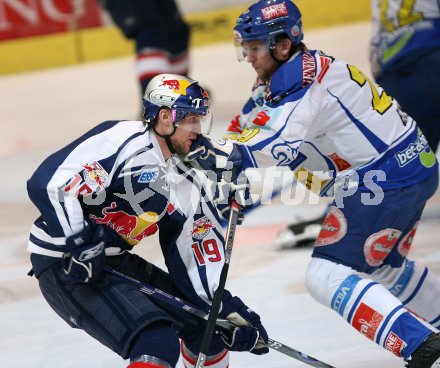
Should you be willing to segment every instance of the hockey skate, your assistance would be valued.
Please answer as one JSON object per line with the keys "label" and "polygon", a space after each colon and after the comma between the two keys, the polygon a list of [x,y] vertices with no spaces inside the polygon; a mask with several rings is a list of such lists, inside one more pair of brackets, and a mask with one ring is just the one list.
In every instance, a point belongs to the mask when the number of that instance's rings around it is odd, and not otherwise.
{"label": "hockey skate", "polygon": [[406,362],[405,368],[440,368],[440,334],[436,333],[432,333],[417,349],[410,358]]}
{"label": "hockey skate", "polygon": [[281,249],[288,249],[312,246],[317,238],[320,232],[322,223],[323,223],[326,214],[325,213],[318,218],[306,221],[302,221],[288,226],[280,231],[275,242]]}

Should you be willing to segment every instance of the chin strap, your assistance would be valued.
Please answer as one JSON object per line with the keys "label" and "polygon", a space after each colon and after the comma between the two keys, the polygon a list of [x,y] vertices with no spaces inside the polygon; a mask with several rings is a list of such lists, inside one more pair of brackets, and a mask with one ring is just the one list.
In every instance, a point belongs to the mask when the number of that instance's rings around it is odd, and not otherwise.
{"label": "chin strap", "polygon": [[166,135],[161,135],[163,134],[158,133],[154,125],[153,124],[152,128],[155,134],[160,137],[165,139],[165,141],[171,153],[174,154],[176,153],[172,144],[170,137],[175,134],[176,130],[176,126],[173,126],[173,130],[170,134]]}

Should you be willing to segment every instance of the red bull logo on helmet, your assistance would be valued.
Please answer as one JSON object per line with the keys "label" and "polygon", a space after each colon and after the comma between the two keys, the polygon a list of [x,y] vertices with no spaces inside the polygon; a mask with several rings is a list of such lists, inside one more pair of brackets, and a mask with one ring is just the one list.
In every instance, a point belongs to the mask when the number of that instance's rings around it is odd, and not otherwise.
{"label": "red bull logo on helmet", "polygon": [[202,239],[207,236],[210,232],[210,229],[214,227],[214,226],[210,220],[205,216],[194,222],[193,227],[192,233],[192,237],[196,239]]}
{"label": "red bull logo on helmet", "polygon": [[183,95],[186,95],[186,88],[191,85],[188,81],[180,79],[167,79],[163,78],[160,87],[166,86],[171,89],[176,93]]}

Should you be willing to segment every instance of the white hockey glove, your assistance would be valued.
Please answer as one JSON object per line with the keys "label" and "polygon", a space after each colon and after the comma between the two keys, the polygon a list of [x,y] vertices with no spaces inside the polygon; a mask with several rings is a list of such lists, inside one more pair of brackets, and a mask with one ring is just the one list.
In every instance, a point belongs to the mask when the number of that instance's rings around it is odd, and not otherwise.
{"label": "white hockey glove", "polygon": [[190,152],[186,155],[185,160],[191,164],[192,161],[204,170],[213,171],[219,179],[223,178],[229,181],[235,180],[238,174],[241,172],[243,163],[243,154],[238,144],[222,140],[216,141],[199,134],[197,138],[191,145]]}
{"label": "white hockey glove", "polygon": [[230,331],[219,329],[218,333],[220,334],[223,341],[229,350],[234,351],[249,351],[254,354],[259,355],[265,354],[269,352],[269,348],[266,346],[268,341],[268,335],[260,320],[260,316],[245,305],[239,297],[233,297],[229,291],[224,290],[222,302],[222,308],[219,314],[220,316],[229,320],[238,326],[234,330]]}

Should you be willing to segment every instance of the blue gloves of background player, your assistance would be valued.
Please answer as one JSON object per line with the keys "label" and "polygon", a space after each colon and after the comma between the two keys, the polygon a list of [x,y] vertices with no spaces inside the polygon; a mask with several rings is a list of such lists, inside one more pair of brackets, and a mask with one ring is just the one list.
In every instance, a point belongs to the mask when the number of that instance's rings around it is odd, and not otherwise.
{"label": "blue gloves of background player", "polygon": [[234,351],[249,351],[254,354],[259,355],[268,353],[269,349],[266,345],[268,341],[268,335],[261,323],[260,316],[245,305],[240,298],[231,295],[230,291],[224,290],[222,301],[222,308],[219,314],[220,317],[225,318],[233,322],[237,327],[232,331],[227,331],[220,328],[219,332],[223,341],[229,350]]}
{"label": "blue gloves of background player", "polygon": [[62,265],[67,276],[72,281],[87,283],[94,281],[101,273],[105,264],[105,244],[104,240],[105,230],[105,225],[98,225],[96,226],[86,226],[83,230],[78,233],[66,238],[66,251],[63,255],[62,261]]}

